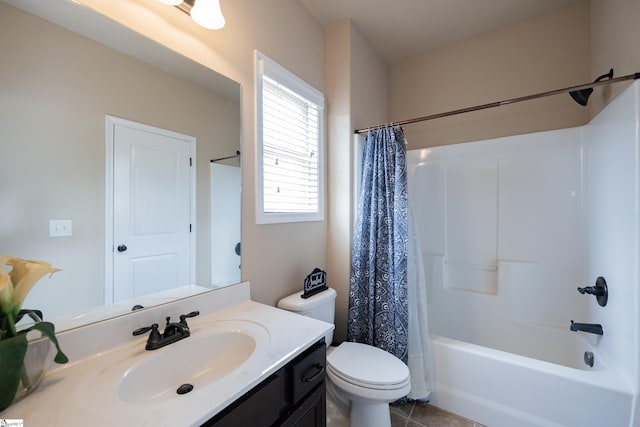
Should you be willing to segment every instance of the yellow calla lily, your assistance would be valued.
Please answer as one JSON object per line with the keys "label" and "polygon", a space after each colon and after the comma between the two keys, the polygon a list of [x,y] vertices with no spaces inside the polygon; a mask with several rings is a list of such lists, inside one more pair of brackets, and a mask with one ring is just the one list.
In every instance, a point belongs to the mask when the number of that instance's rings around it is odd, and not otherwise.
{"label": "yellow calla lily", "polygon": [[7,262],[15,257],[11,256],[12,255],[3,255],[1,256],[0,257],[0,272],[7,272]]}
{"label": "yellow calla lily", "polygon": [[47,274],[51,274],[61,270],[51,267],[51,264],[43,261],[29,260],[25,260],[17,258],[11,258],[5,263],[13,267],[9,274],[13,287],[13,304],[14,316],[18,313],[24,300],[29,292],[38,281]]}
{"label": "yellow calla lily", "polygon": [[46,262],[25,260],[6,255],[0,257],[0,413],[13,402],[20,380],[25,388],[31,387],[24,362],[25,355],[28,347],[27,334],[33,330],[37,330],[54,344],[57,350],[54,360],[57,363],[67,363],[68,359],[61,349],[55,334],[55,326],[52,322],[36,321],[33,325],[17,331],[16,324],[26,314],[37,312],[37,310],[26,310],[20,314],[22,304],[28,293],[37,282],[45,275],[60,271]]}
{"label": "yellow calla lily", "polygon": [[13,304],[13,285],[11,281],[10,277],[6,272],[0,271],[0,310],[3,312],[8,312],[12,308]]}

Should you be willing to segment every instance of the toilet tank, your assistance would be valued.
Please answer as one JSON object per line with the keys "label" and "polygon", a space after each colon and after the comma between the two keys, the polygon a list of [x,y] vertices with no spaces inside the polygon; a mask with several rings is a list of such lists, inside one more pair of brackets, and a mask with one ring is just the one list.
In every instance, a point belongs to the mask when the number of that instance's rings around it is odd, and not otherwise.
{"label": "toilet tank", "polygon": [[[333,324],[335,319],[335,307],[336,291],[329,287],[328,289],[305,299],[302,296],[303,292],[301,291],[283,298],[277,303],[277,307],[289,311]],[[332,329],[325,338],[327,346],[332,343],[333,333]]]}

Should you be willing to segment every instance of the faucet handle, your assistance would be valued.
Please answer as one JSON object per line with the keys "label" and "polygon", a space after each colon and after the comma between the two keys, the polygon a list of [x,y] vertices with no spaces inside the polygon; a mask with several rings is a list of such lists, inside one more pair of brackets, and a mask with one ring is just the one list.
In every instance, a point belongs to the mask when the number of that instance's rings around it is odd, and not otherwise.
{"label": "faucet handle", "polygon": [[184,327],[188,327],[186,320],[186,318],[191,318],[195,317],[199,315],[199,311],[194,311],[187,314],[180,315],[180,324]]}
{"label": "faucet handle", "polygon": [[180,319],[187,318],[192,318],[197,316],[200,314],[199,311],[193,311],[187,314],[184,314],[180,316]]}
{"label": "faucet handle", "polygon": [[145,333],[149,331],[154,329],[157,330],[158,326],[159,325],[155,323],[150,326],[146,327],[144,327],[134,330],[132,334],[135,336],[144,334]]}
{"label": "faucet handle", "polygon": [[132,334],[135,336],[141,335],[149,331],[151,331],[149,338],[151,340],[158,339],[160,338],[160,334],[158,330],[158,325],[159,324],[155,323],[150,326],[146,327],[144,327],[134,330]]}

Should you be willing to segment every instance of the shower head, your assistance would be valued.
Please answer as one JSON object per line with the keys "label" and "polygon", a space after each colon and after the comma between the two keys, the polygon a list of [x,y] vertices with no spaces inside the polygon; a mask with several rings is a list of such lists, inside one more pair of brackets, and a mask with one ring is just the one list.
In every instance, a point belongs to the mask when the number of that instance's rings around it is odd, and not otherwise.
{"label": "shower head", "polygon": [[[570,96],[579,104],[583,106],[587,106],[589,96],[590,96],[593,91],[593,87],[581,90],[575,91],[570,92]],[[613,68],[608,73],[601,76],[596,79],[594,83],[598,82],[606,78],[610,79],[613,78]]]}
{"label": "shower head", "polygon": [[574,91],[570,92],[570,96],[574,99],[574,101],[583,106],[587,106],[588,102],[588,98],[593,91],[592,87],[578,91]]}

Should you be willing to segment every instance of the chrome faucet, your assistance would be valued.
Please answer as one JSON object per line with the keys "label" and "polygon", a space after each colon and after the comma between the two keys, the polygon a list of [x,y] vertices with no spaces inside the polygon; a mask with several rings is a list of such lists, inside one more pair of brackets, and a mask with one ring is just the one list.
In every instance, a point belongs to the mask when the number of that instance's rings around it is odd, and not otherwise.
{"label": "chrome faucet", "polygon": [[150,326],[137,329],[132,332],[134,336],[140,335],[150,331],[150,333],[145,348],[147,350],[154,350],[173,343],[190,336],[190,331],[186,319],[199,315],[199,311],[195,311],[180,316],[180,322],[176,323],[170,323],[170,316],[166,317],[166,323],[163,334],[158,331],[159,326],[156,322]]}
{"label": "chrome faucet", "polygon": [[572,331],[581,331],[585,332],[599,335],[603,335],[603,330],[602,325],[598,324],[582,323],[578,323],[571,320],[570,329]]}

